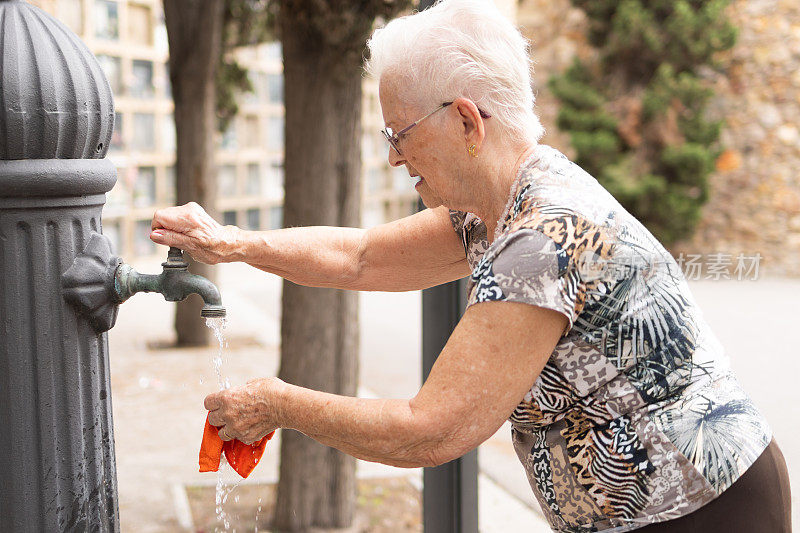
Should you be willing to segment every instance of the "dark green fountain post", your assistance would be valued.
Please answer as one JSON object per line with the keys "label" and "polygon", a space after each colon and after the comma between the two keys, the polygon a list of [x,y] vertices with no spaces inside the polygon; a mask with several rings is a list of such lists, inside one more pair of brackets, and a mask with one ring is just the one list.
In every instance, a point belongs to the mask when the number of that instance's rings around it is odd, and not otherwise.
{"label": "dark green fountain post", "polygon": [[[107,334],[64,301],[61,277],[85,246],[93,232],[100,232],[105,193],[116,183],[115,166],[105,158],[113,131],[114,111],[111,89],[95,58],[75,34],[48,14],[22,1],[0,0],[0,532],[119,531],[118,506],[107,341]],[[106,307],[108,328],[114,322],[116,306]]]}

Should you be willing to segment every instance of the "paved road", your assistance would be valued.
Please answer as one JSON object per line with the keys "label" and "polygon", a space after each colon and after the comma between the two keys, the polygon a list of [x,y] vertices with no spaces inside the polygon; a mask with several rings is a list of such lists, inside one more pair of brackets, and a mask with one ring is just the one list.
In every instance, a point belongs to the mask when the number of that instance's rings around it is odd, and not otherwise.
{"label": "paved road", "polygon": [[[193,435],[202,424],[204,413],[197,408],[204,395],[216,387],[210,361],[213,350],[147,350],[147,340],[169,340],[172,308],[156,295],[139,295],[122,306],[118,324],[111,333],[112,374],[123,531],[177,531],[171,486],[180,483],[209,481],[208,475],[200,476],[185,458],[196,454],[196,441],[179,435]],[[798,421],[800,350],[796,337],[800,280],[764,279],[756,281],[719,281],[691,282],[691,288],[710,325],[729,353],[739,378],[772,425],[776,439],[784,451],[795,486],[800,482],[800,434],[795,428]],[[398,398],[414,396],[420,384],[420,341],[421,327],[420,294],[416,293],[363,293],[361,301],[362,394]],[[222,296],[229,310],[231,344],[224,368],[234,384],[253,376],[275,374],[278,362],[280,279],[243,265],[224,265],[220,268]],[[550,531],[537,516],[538,510],[510,442],[509,429],[506,425],[479,450],[482,473],[482,531],[501,531],[525,524],[525,531]],[[274,453],[255,474],[255,481],[272,481],[277,470]],[[381,475],[391,472],[376,465],[360,464],[362,475]],[[793,495],[794,522],[800,521],[800,488]],[[169,446],[143,438],[154,433],[171,441]],[[158,271],[158,262],[136,265],[142,271]],[[490,512],[497,521],[494,525],[487,519]]]}

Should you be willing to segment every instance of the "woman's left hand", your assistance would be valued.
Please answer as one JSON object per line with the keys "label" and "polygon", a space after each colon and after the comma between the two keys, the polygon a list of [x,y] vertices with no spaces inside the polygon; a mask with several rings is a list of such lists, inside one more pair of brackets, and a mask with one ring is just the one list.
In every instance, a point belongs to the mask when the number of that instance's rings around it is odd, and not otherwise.
{"label": "woman's left hand", "polygon": [[253,444],[280,426],[279,416],[280,412],[279,405],[282,391],[286,388],[286,383],[275,377],[271,378],[261,378],[248,381],[246,385],[217,392],[209,395],[205,398],[204,405],[209,412],[208,423],[219,428],[219,437],[226,441],[236,439],[246,444]]}

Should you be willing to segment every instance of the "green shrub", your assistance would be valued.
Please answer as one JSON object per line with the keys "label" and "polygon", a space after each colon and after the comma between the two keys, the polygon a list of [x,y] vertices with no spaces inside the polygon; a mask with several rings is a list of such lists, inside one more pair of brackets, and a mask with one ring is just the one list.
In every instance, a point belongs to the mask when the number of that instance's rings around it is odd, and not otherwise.
{"label": "green shrub", "polygon": [[[696,74],[698,67],[705,65],[716,67],[715,54],[734,46],[737,31],[723,14],[730,0],[572,0],[573,5],[585,11],[589,20],[589,42],[601,52],[598,65],[586,65],[577,60],[562,74],[551,78],[549,86],[562,105],[557,120],[559,129],[569,132],[577,163],[593,175],[666,246],[690,236],[699,220],[702,205],[708,200],[708,178],[722,149],[718,142],[722,121],[709,121],[705,116],[707,104],[713,93]],[[621,107],[612,103],[637,98],[641,104],[637,132],[621,134],[620,124],[630,127],[630,116],[614,116]]]}

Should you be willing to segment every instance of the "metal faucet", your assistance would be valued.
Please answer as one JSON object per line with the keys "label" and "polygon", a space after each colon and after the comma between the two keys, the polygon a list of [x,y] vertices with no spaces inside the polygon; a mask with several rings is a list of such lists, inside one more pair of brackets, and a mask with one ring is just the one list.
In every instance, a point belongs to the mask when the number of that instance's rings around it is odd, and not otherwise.
{"label": "metal faucet", "polygon": [[84,250],[76,256],[72,264],[62,275],[62,288],[64,296],[90,323],[98,334],[107,331],[115,325],[119,305],[138,292],[157,292],[162,294],[167,301],[181,301],[194,292],[203,297],[204,305],[201,311],[201,318],[226,317],[226,310],[222,305],[220,294],[216,286],[205,278],[188,272],[188,265],[183,258],[183,252],[177,248],[170,248],[166,262],[162,263],[163,271],[159,275],[140,274],[114,254],[110,240],[104,235],[92,231]]}
{"label": "metal faucet", "polygon": [[219,291],[215,285],[206,278],[188,272],[188,263],[184,260],[182,250],[171,246],[168,252],[167,262],[162,263],[163,270],[161,274],[155,275],[139,273],[126,263],[121,263],[115,272],[114,281],[114,288],[116,303],[122,303],[137,292],[157,292],[163,295],[165,300],[175,302],[183,300],[194,292],[204,299],[204,305],[201,311],[201,318],[226,317],[226,310],[222,303]]}

